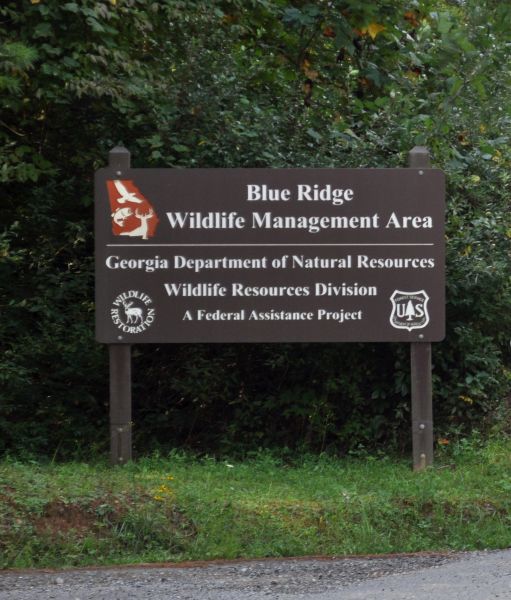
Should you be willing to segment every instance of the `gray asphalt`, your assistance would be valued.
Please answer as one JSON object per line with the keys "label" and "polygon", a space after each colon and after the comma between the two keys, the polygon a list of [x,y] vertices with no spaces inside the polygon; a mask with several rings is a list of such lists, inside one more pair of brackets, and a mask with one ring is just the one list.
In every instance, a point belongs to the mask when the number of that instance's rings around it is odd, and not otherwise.
{"label": "gray asphalt", "polygon": [[511,550],[441,555],[389,556],[369,558],[264,560],[217,564],[203,566],[67,570],[50,572],[32,571],[17,572],[9,571],[0,572],[0,600],[146,600],[265,600],[269,598],[282,600],[429,600],[440,598],[451,600],[511,600]]}

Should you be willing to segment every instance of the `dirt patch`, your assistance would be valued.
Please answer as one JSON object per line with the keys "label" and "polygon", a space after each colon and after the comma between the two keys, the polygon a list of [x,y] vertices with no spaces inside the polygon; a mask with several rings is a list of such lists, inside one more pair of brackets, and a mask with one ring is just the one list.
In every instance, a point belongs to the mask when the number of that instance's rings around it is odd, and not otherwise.
{"label": "dirt patch", "polygon": [[137,501],[130,497],[119,498],[108,494],[87,502],[76,503],[66,502],[60,499],[55,499],[47,504],[42,515],[32,518],[33,527],[37,533],[53,537],[66,535],[72,532],[79,537],[84,537],[89,534],[97,536],[123,521],[131,508],[137,505]]}
{"label": "dirt patch", "polygon": [[[107,537],[129,518],[130,513],[137,512],[137,508],[144,507],[152,502],[151,497],[132,497],[128,496],[118,497],[107,495],[85,503],[71,503],[56,499],[47,504],[42,514],[31,518],[32,525],[36,533],[53,539],[67,537],[70,533],[73,537],[83,538],[89,535],[99,538]],[[184,537],[195,536],[196,528],[176,506],[158,507],[158,511],[163,511],[169,530],[174,531]]]}
{"label": "dirt patch", "polygon": [[420,502],[414,499],[406,498],[400,498],[394,501],[394,505],[404,513],[418,514],[426,518],[431,518],[435,515],[435,511],[440,509],[447,515],[452,514],[455,507],[453,504],[447,501],[435,504],[432,500],[428,500]]}
{"label": "dirt patch", "polygon": [[54,537],[65,535],[72,531],[81,538],[89,533],[97,531],[98,527],[96,516],[84,507],[77,504],[72,504],[66,503],[60,500],[54,500],[47,505],[42,515],[34,519],[33,525],[36,532],[43,535]]}
{"label": "dirt patch", "polygon": [[15,489],[9,486],[3,486],[0,490],[0,503],[8,506],[12,508],[17,507],[17,504],[13,497],[15,493]]}

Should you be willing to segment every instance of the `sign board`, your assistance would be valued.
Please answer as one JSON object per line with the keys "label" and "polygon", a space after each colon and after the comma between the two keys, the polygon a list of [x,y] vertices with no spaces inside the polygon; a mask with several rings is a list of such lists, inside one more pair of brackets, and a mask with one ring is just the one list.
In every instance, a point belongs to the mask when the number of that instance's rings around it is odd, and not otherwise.
{"label": "sign board", "polygon": [[436,169],[133,169],[120,172],[110,167],[96,172],[95,209],[96,277],[96,333],[98,341],[110,344],[193,342],[303,342],[440,341],[444,336],[444,174]]}

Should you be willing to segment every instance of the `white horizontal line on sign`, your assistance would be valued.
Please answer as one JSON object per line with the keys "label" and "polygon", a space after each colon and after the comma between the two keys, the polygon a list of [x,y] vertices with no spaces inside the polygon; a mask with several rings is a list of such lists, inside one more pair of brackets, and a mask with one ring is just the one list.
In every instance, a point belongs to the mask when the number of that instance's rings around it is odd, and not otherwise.
{"label": "white horizontal line on sign", "polygon": [[107,247],[254,247],[263,246],[267,247],[284,246],[334,246],[421,246],[434,246],[434,243],[258,243],[254,244],[246,243],[206,243],[196,244],[183,243],[179,244],[107,244]]}

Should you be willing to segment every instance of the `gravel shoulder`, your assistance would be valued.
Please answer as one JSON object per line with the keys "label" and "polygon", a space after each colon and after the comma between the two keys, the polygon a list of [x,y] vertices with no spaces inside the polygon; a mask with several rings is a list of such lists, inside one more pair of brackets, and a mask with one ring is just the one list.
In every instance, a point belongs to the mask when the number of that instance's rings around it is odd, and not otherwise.
{"label": "gravel shoulder", "polygon": [[511,599],[511,550],[497,552],[403,555],[372,557],[327,559],[300,559],[245,561],[202,565],[111,568],[52,571],[0,571],[0,600],[39,600],[43,599],[64,600],[125,600],[150,598],[154,600],[237,600],[241,598],[255,600],[273,598],[283,600],[301,599],[320,600],[410,600],[425,600],[434,597],[447,597],[451,600],[457,599],[486,600],[497,598]]}

